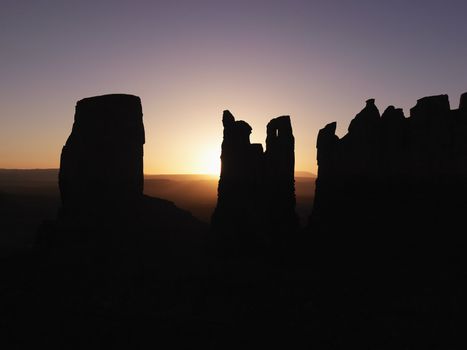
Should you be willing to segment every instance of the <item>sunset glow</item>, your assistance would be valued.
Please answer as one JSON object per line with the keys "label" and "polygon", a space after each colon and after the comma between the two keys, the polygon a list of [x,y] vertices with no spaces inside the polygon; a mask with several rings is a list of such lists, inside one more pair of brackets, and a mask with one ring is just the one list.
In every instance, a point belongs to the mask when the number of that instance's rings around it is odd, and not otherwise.
{"label": "sunset glow", "polygon": [[[444,93],[454,98],[466,90],[465,64],[467,46],[461,44],[467,35],[464,17],[465,2],[424,2],[424,10],[405,1],[393,1],[387,6],[367,0],[341,3],[296,0],[286,1],[191,1],[184,0],[174,2],[102,1],[97,4],[93,2],[34,1],[30,2],[8,1],[2,3],[0,41],[2,49],[0,99],[0,168],[58,168],[61,149],[71,131],[76,101],[86,97],[112,93],[126,93],[141,96],[146,134],[144,166],[146,173],[219,173],[218,159],[222,137],[222,110],[229,109],[239,120],[247,120],[253,129],[250,141],[265,144],[265,127],[271,118],[290,114],[295,138],[296,170],[316,172],[316,135],[327,122],[338,121],[337,134],[343,137],[351,119],[363,108],[365,99],[374,98],[381,111],[390,104],[403,108],[406,116],[418,97]],[[441,21],[434,27],[431,12]],[[451,107],[456,108],[459,102],[451,100]]]}
{"label": "sunset glow", "polygon": [[415,349],[419,348],[462,349],[465,336],[463,305],[467,295],[464,233],[467,202],[467,0],[0,0],[0,345],[0,350],[44,348],[138,348],[299,349]]}
{"label": "sunset glow", "polygon": [[217,175],[217,177],[220,173],[220,169],[221,165],[220,160],[220,155],[218,150],[216,149],[217,150],[212,150],[205,153],[202,158],[201,164],[203,171],[203,173],[211,175]]}

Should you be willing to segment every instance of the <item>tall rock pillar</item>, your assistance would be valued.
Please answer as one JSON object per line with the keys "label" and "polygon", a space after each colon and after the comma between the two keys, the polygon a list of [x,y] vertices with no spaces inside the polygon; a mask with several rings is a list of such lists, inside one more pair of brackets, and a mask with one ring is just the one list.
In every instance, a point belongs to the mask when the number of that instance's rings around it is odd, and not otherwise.
{"label": "tall rock pillar", "polygon": [[131,209],[131,203],[140,199],[143,191],[143,147],[145,140],[141,102],[139,97],[131,95],[119,94],[112,94],[81,99],[76,105],[75,116],[72,132],[62,150],[59,178],[59,184],[62,202],[61,215],[102,215],[106,213],[124,212]]}
{"label": "tall rock pillar", "polygon": [[295,194],[294,167],[295,163],[294,150],[294,137],[292,133],[291,121],[289,116],[283,116],[272,119],[267,126],[267,133],[265,157],[265,196],[268,222],[271,232],[290,232],[298,229],[298,218],[295,212],[296,199]]}

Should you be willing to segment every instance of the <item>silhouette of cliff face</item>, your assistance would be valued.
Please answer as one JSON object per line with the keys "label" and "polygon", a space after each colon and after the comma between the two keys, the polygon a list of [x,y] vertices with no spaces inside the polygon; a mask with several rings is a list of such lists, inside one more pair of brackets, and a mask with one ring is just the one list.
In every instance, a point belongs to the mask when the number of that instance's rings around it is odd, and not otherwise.
{"label": "silhouette of cliff face", "polygon": [[284,116],[273,119],[267,126],[266,152],[263,152],[262,144],[251,144],[249,138],[252,129],[245,121],[236,121],[230,111],[224,111],[223,116],[224,136],[222,145],[221,164],[221,172],[218,190],[218,202],[212,220],[212,227],[218,231],[230,232],[235,235],[250,234],[272,234],[279,231],[283,233],[292,231],[297,228],[297,218],[295,212],[294,170],[294,140],[289,116]]}
{"label": "silhouette of cliff face", "polygon": [[340,139],[335,135],[336,123],[329,124],[318,133],[317,143],[318,177],[316,183],[315,201],[309,225],[317,232],[325,231],[355,238],[363,235],[372,239],[383,239],[384,233],[405,235],[406,242],[410,237],[454,226],[461,211],[467,209],[467,131],[466,94],[462,94],[458,110],[451,110],[447,95],[425,97],[418,100],[416,106],[411,109],[409,118],[405,118],[402,110],[389,106],[380,117],[373,99],[367,101],[367,105],[352,121],[346,135]]}
{"label": "silhouette of cliff face", "polygon": [[467,112],[467,92],[461,95],[459,107],[459,111],[464,114]]}
{"label": "silhouette of cliff face", "polygon": [[294,153],[294,139],[290,120],[290,116],[281,116],[270,121],[267,126],[266,151],[264,155],[265,170],[264,171],[265,195],[268,223],[273,230],[284,233],[292,231],[297,228],[297,219],[295,211],[295,205],[294,166],[295,162]]}
{"label": "silhouette of cliff face", "polygon": [[166,247],[156,254],[164,257],[171,248],[180,251],[189,246],[194,247],[192,240],[198,240],[206,227],[189,213],[176,207],[172,202],[143,195],[143,147],[145,140],[140,97],[130,95],[114,94],[87,98],[77,102],[73,129],[62,151],[59,178],[59,184],[62,206],[57,220],[44,223],[39,229],[38,246],[53,247],[66,247],[66,249],[87,251],[92,256],[119,254],[123,251],[131,250],[133,255],[140,255],[150,259],[154,257],[156,246]]}
{"label": "silhouette of cliff face", "polygon": [[59,181],[63,213],[75,213],[82,212],[103,214],[104,209],[114,210],[119,207],[130,207],[131,203],[141,198],[143,191],[143,146],[145,141],[141,102],[139,97],[130,95],[115,94],[86,98],[79,101],[76,106],[75,119],[72,132],[62,150]]}
{"label": "silhouette of cliff face", "polygon": [[217,229],[228,229],[236,232],[240,228],[254,231],[261,229],[261,205],[260,200],[262,192],[261,186],[263,167],[263,150],[261,144],[250,144],[251,127],[245,121],[235,121],[234,117],[227,109],[223,114],[224,135],[222,144],[221,163],[221,171],[218,189],[218,202],[212,220],[212,225]]}

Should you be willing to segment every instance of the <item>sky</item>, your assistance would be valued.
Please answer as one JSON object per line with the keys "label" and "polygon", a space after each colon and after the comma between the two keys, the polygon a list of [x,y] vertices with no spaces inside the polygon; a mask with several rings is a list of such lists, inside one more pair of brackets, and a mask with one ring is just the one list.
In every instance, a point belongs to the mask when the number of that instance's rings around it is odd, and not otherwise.
{"label": "sky", "polygon": [[146,173],[156,174],[181,173],[209,173],[218,170],[222,138],[222,110],[229,109],[238,119],[247,121],[253,128],[251,142],[265,143],[266,125],[271,118],[290,114],[295,138],[296,170],[316,172],[316,139],[319,129],[334,121],[338,122],[337,135],[344,136],[350,121],[363,107],[366,99],[374,97],[381,113],[389,105],[403,108],[406,116],[420,97],[448,93],[453,110],[458,107],[460,94],[467,91],[467,21],[467,1],[383,1],[243,0],[89,1],[0,0],[0,168],[58,168],[62,147],[71,131],[76,102],[82,98],[110,93],[126,93],[141,96],[146,134],[144,166]]}

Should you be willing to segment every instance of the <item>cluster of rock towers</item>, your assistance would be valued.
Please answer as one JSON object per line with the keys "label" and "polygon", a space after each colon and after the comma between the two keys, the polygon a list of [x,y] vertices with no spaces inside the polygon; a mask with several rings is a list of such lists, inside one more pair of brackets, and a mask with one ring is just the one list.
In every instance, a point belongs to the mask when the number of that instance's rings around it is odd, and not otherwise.
{"label": "cluster of rock towers", "polygon": [[454,228],[467,208],[467,92],[461,96],[459,109],[451,110],[447,95],[430,96],[419,99],[407,119],[401,110],[390,105],[381,116],[372,99],[368,100],[365,107],[351,122],[346,135],[340,139],[335,135],[336,123],[330,123],[320,130],[317,141],[318,174],[313,212],[310,218],[311,231],[347,234],[350,228],[358,227],[360,235],[366,239],[370,236],[375,237],[385,232],[394,235],[404,235],[404,240],[415,236],[419,237],[435,231],[457,232]]}
{"label": "cluster of rock towers", "polygon": [[[112,94],[86,98],[77,102],[72,132],[62,150],[59,177],[59,185],[62,203],[57,221],[42,229],[47,241],[52,237],[90,237],[94,240],[102,238],[107,240],[125,237],[129,234],[141,237],[154,233],[199,232],[204,230],[202,224],[186,212],[175,207],[171,202],[143,195],[143,149],[145,138],[141,101],[137,96],[122,94]],[[224,137],[222,148],[222,168],[219,182],[217,206],[213,214],[211,224],[213,231],[219,233],[218,237],[243,237],[241,245],[247,246],[259,237],[270,241],[279,238],[285,238],[298,228],[298,218],[295,211],[294,168],[294,139],[289,115],[271,119],[267,126],[266,150],[259,144],[251,144],[249,138],[252,129],[245,121],[237,121],[229,111],[223,111]]]}
{"label": "cluster of rock towers", "polygon": [[240,234],[263,234],[271,237],[287,233],[296,230],[298,226],[298,220],[295,210],[294,165],[294,139],[289,115],[272,119],[267,126],[266,150],[264,152],[261,144],[251,144],[249,139],[252,128],[245,121],[237,121],[227,109],[223,114],[222,122],[224,127],[221,158],[221,171],[218,190],[218,202],[212,218],[212,227],[216,230],[224,232],[234,232]]}
{"label": "cluster of rock towers", "polygon": [[[424,97],[410,111],[410,117],[406,118],[401,110],[390,105],[381,116],[373,98],[368,100],[365,107],[351,122],[346,135],[340,138],[335,135],[336,123],[330,123],[320,130],[317,140],[318,177],[316,183],[315,200],[308,227],[316,233],[335,232],[342,233],[356,227],[365,239],[377,232],[406,232],[410,229],[421,232],[419,223],[423,221],[428,228],[455,227],[467,205],[467,92],[461,96],[459,109],[451,110],[447,95]],[[189,218],[169,202],[145,197],[143,193],[143,146],[145,141],[141,102],[137,96],[119,94],[86,98],[77,103],[73,130],[62,150],[59,183],[62,202],[60,217],[95,217],[104,218],[133,215],[145,211],[147,219],[162,208],[174,219],[166,222],[165,229],[180,222],[179,217]],[[218,188],[218,202],[212,217],[211,228],[216,232],[248,237],[257,236],[280,241],[297,231],[299,225],[295,207],[294,164],[294,139],[289,115],[274,118],[267,125],[266,150],[259,144],[250,144],[251,127],[245,121],[237,121],[227,109],[223,114],[222,166]]]}

